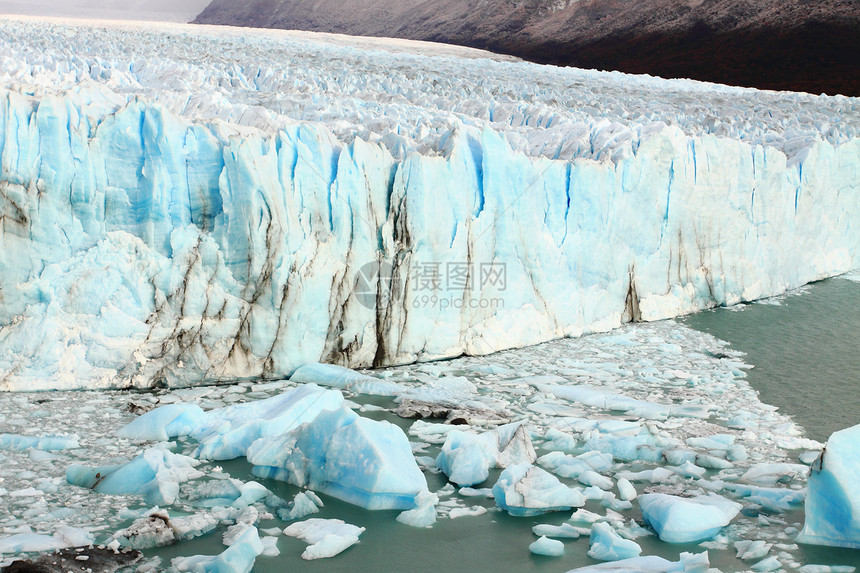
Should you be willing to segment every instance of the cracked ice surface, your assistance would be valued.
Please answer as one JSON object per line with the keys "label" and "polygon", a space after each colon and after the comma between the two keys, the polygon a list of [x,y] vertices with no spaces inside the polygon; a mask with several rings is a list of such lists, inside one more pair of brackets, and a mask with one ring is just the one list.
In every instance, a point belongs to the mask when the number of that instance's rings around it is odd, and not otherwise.
{"label": "cracked ice surface", "polygon": [[91,25],[0,19],[0,390],[180,385],[258,377],[283,378],[307,363],[328,362],[352,367],[383,366],[468,354],[477,355],[615,327],[632,319],[656,320],[715,305],[758,299],[858,267],[858,100],[750,90],[477,58],[481,53],[402,42],[352,40],[322,35],[161,25]]}
{"label": "cracked ice surface", "polygon": [[[805,438],[791,420],[761,402],[745,380],[746,365],[740,355],[712,337],[670,322],[626,326],[613,335],[592,335],[494,355],[364,372],[366,376],[397,386],[412,398],[442,399],[438,415],[450,410],[463,425],[444,424],[444,419],[406,421],[415,457],[428,476],[439,471],[433,462],[452,431],[482,434],[513,421],[521,426],[540,457],[555,452],[579,461],[563,466],[536,461],[570,490],[588,498],[585,509],[548,515],[538,534],[578,545],[566,553],[586,554],[592,524],[604,521],[624,540],[649,536],[635,496],[656,493],[687,496],[718,494],[744,508],[713,540],[702,543],[697,551],[733,560],[736,551],[746,559],[773,558],[785,567],[801,558],[792,537],[805,491],[806,474],[794,462],[822,445]],[[141,496],[109,495],[69,485],[64,476],[69,465],[108,465],[126,462],[153,445],[117,437],[118,430],[137,417],[126,410],[194,401],[205,411],[270,398],[296,386],[290,382],[244,382],[234,386],[188,388],[144,394],[121,392],[83,392],[13,395],[0,403],[4,430],[11,435],[74,437],[79,448],[56,451],[3,449],[0,470],[0,539],[25,532],[53,536],[67,526],[86,529],[101,543],[117,532],[127,537],[131,521],[143,519],[153,511]],[[286,546],[280,533],[293,518],[287,502],[267,495],[279,482],[262,479],[259,484],[233,479],[214,463],[202,459],[166,508],[175,531],[166,533],[185,539],[206,533],[214,526],[228,539],[251,524],[278,535],[281,553],[303,554],[304,544]],[[436,508],[434,528],[443,528],[453,519],[476,519],[502,511],[486,497],[499,475],[494,471],[485,482],[458,490],[449,484],[425,496]],[[346,389],[346,405],[393,421],[400,405],[396,398],[362,395]],[[175,454],[190,455],[199,448],[195,439],[181,438],[170,444]],[[585,402],[557,390],[585,384],[593,391]],[[533,458],[522,446],[516,455],[498,456],[499,465]],[[533,519],[523,519],[523,554],[528,556]],[[638,417],[616,407],[619,395],[635,402]],[[380,548],[362,542],[348,551],[378,552]],[[627,502],[616,498],[615,489],[626,491]],[[593,397],[602,391],[607,399],[602,405]],[[439,387],[460,389],[441,396]],[[391,515],[392,528],[401,527]]]}

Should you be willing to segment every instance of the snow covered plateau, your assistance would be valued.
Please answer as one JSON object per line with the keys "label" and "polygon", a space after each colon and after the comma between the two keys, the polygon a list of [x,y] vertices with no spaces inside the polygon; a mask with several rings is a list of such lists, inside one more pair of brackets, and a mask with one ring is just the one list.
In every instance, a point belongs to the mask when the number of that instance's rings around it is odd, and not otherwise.
{"label": "snow covered plateau", "polygon": [[352,367],[382,366],[493,352],[617,327],[626,321],[664,319],[704,308],[764,298],[860,266],[860,100],[774,92],[535,65],[472,50],[401,41],[198,26],[2,19],[0,31],[0,391],[173,386],[252,378],[284,379],[305,364],[323,362]]}

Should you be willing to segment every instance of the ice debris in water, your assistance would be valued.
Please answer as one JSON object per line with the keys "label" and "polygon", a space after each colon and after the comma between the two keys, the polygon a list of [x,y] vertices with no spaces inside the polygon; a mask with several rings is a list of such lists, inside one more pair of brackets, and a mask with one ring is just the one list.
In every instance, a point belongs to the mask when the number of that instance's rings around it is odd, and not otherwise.
{"label": "ice debris in water", "polygon": [[742,505],[715,494],[685,498],[664,494],[656,493],[640,495],[638,499],[644,520],[654,528],[661,540],[672,543],[690,543],[711,539],[739,513]]}
{"label": "ice debris in water", "polygon": [[796,541],[803,543],[854,548],[860,548],[860,470],[860,424],[832,433],[818,459],[810,467],[808,481],[808,492],[805,503],[805,524]]}
{"label": "ice debris in water", "polygon": [[[405,511],[398,515],[397,521],[414,527],[430,527],[437,521],[437,506],[439,499],[437,494],[426,491],[418,494],[416,499],[417,507],[413,509]],[[450,514],[448,515],[453,518]]]}
{"label": "ice debris in water", "polygon": [[593,525],[591,529],[590,544],[588,555],[594,559],[606,561],[611,561],[627,559],[637,557],[641,554],[642,550],[638,544],[631,540],[625,539],[620,536],[608,522],[598,522]]}
{"label": "ice debris in water", "polygon": [[508,467],[502,472],[492,490],[497,506],[515,516],[532,516],[551,512],[568,510],[574,507],[582,507],[585,503],[586,499],[581,489],[566,486],[556,477],[544,470],[528,463],[524,463]]}
{"label": "ice debris in water", "polygon": [[693,554],[684,552],[680,554],[679,562],[673,562],[658,556],[637,557],[588,566],[572,570],[568,573],[692,573],[706,573],[709,569],[710,564],[707,552]]}
{"label": "ice debris in water", "polygon": [[232,459],[244,455],[253,466],[253,473],[260,477],[278,479],[322,492],[370,509],[413,509],[418,493],[427,489],[426,479],[418,467],[404,432],[391,423],[363,418],[345,406],[340,391],[323,389],[314,384],[304,384],[273,397],[208,411],[201,416],[193,415],[197,427],[192,427],[188,415],[189,409],[173,404],[147,412],[124,429],[127,433],[131,425],[149,435],[189,435],[200,440],[194,457],[212,460]]}
{"label": "ice debris in water", "polygon": [[72,547],[91,545],[95,539],[92,533],[84,529],[66,526],[59,526],[53,535],[49,535],[29,533],[21,533],[5,536],[0,536],[0,554],[13,554],[27,552],[43,552]]}
{"label": "ice debris in water", "polygon": [[321,499],[313,491],[304,491],[296,494],[289,508],[282,508],[278,510],[278,517],[285,521],[291,521],[300,519],[319,512],[324,505]]}
{"label": "ice debris in water", "polygon": [[436,459],[436,466],[445,473],[450,481],[461,486],[470,486],[479,484],[488,479],[490,468],[504,468],[511,464],[535,462],[536,455],[529,434],[521,423],[502,425],[490,431],[479,434],[470,433],[456,430],[449,432],[439,454]]}
{"label": "ice debris in water", "polygon": [[0,434],[0,449],[25,450],[29,448],[42,451],[58,451],[78,448],[80,446],[78,441],[75,437],[57,436],[42,436],[38,437],[8,434]]}
{"label": "ice debris in water", "polygon": [[564,554],[564,544],[560,541],[543,536],[529,545],[530,552],[537,555],[550,556],[556,557]]}
{"label": "ice debris in water", "polygon": [[253,526],[246,526],[240,535],[235,538],[226,550],[215,556],[209,556],[199,555],[187,557],[178,557],[171,560],[171,565],[177,570],[182,572],[203,573],[250,573],[258,556],[262,554],[265,548],[259,536],[257,528]]}
{"label": "ice debris in water", "polygon": [[108,494],[129,494],[142,495],[147,503],[161,505],[170,505],[175,501],[179,492],[179,483],[205,475],[195,467],[201,463],[195,459],[158,448],[150,448],[126,464],[91,468],[76,464],[69,467],[66,473],[67,481],[71,484]]}
{"label": "ice debris in water", "polygon": [[335,556],[355,544],[359,542],[359,537],[366,529],[349,524],[337,519],[325,519],[314,518],[292,524],[283,531],[285,535],[298,538],[309,544],[302,555],[303,559],[310,560]]}

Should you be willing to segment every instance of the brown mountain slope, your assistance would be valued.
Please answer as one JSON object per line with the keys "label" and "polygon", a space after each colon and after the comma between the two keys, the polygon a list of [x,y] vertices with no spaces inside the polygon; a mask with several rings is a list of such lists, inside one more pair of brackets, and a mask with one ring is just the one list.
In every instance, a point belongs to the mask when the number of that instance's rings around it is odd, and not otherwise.
{"label": "brown mountain slope", "polygon": [[860,0],[388,0],[252,0],[244,4],[231,0],[214,0],[194,21],[200,23],[293,29],[428,40],[489,49],[540,62],[675,77],[684,77],[759,88],[860,95]]}

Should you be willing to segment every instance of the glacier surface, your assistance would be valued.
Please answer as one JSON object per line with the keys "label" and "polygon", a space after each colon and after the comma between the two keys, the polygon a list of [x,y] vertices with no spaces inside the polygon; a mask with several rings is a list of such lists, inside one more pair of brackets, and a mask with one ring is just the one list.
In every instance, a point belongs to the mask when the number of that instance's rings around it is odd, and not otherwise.
{"label": "glacier surface", "polygon": [[491,352],[616,327],[625,321],[658,319],[764,297],[858,267],[860,152],[857,99],[771,92],[541,66],[400,43],[358,42],[332,36],[161,25],[42,23],[4,19],[0,24],[0,390],[181,385],[256,377],[284,378],[303,365],[320,362],[352,367],[380,366]]}

